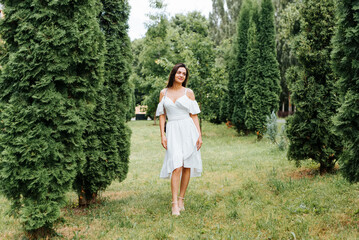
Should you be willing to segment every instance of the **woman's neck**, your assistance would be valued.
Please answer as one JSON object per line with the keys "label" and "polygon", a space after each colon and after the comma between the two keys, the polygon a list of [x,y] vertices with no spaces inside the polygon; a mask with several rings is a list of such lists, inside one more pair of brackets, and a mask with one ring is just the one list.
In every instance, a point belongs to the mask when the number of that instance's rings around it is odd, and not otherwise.
{"label": "woman's neck", "polygon": [[182,83],[178,83],[174,82],[172,86],[172,87],[174,90],[178,90],[182,88]]}

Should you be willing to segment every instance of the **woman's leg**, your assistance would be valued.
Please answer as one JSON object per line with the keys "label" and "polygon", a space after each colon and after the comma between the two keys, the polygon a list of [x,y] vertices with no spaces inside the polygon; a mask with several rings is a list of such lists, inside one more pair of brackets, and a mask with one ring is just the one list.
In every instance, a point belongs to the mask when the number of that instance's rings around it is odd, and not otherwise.
{"label": "woman's leg", "polygon": [[180,168],[176,168],[172,173],[171,182],[172,200],[172,214],[177,215],[179,214],[179,209],[177,200],[178,192],[180,181],[182,171],[183,167],[178,167]]}
{"label": "woman's leg", "polygon": [[178,204],[180,208],[184,208],[184,201],[183,201],[185,194],[187,188],[189,183],[190,178],[190,174],[191,170],[190,168],[183,168],[182,173],[181,183],[180,188],[180,192],[179,197]]}

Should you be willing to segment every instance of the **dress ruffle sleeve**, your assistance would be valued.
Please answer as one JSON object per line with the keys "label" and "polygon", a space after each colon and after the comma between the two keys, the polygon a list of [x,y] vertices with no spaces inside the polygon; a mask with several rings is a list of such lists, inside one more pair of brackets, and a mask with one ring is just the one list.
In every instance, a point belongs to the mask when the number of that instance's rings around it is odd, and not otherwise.
{"label": "dress ruffle sleeve", "polygon": [[164,110],[163,100],[158,104],[156,112],[156,116],[159,116],[165,113]]}
{"label": "dress ruffle sleeve", "polygon": [[197,114],[201,112],[198,104],[196,100],[190,100],[189,112],[192,114]]}

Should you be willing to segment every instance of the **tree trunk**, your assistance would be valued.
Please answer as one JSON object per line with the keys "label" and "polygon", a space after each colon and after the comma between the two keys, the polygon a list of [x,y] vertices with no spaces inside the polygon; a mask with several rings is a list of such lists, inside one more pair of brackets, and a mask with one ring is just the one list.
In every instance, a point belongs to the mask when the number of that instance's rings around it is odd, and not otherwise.
{"label": "tree trunk", "polygon": [[84,190],[83,186],[80,194],[79,197],[79,207],[86,207],[91,204],[96,203],[97,199],[97,193],[88,193]]}
{"label": "tree trunk", "polygon": [[85,190],[84,191],[83,187],[81,187],[81,193],[79,195],[79,207],[82,207],[87,206],[87,202]]}

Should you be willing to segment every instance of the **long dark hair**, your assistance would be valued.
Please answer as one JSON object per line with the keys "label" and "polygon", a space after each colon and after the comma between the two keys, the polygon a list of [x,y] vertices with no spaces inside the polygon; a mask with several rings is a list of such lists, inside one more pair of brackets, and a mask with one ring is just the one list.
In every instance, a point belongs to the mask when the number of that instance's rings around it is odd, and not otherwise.
{"label": "long dark hair", "polygon": [[187,82],[189,75],[189,71],[185,64],[181,63],[179,63],[175,65],[172,70],[169,76],[168,82],[166,87],[169,88],[173,86],[173,81],[174,83],[175,76],[179,68],[182,67],[186,69],[186,77],[182,84],[183,87],[186,87]]}

